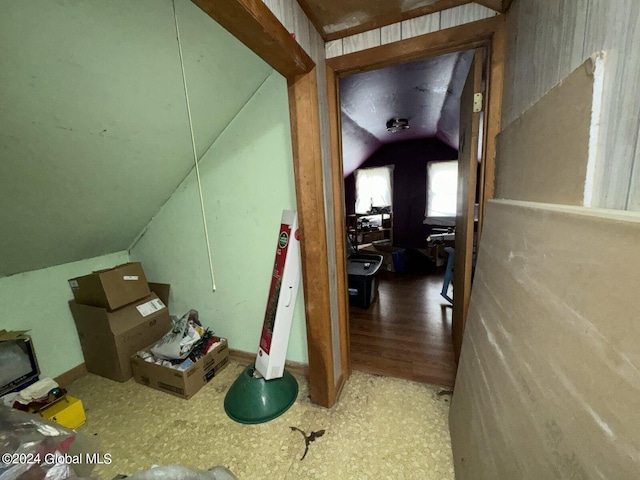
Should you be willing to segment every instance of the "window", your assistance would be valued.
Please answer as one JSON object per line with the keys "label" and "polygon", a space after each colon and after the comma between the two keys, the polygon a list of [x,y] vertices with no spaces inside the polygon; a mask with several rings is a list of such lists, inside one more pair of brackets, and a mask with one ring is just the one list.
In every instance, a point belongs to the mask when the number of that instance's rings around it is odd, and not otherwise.
{"label": "window", "polygon": [[429,162],[427,165],[427,202],[425,214],[425,219],[423,223],[427,224],[451,226],[455,225],[455,221],[457,205],[458,169],[458,160],[454,161],[443,161]]}
{"label": "window", "polygon": [[359,169],[355,171],[356,192],[356,202],[355,211],[360,214],[369,213],[372,207],[392,206],[392,174],[393,166],[364,169]]}

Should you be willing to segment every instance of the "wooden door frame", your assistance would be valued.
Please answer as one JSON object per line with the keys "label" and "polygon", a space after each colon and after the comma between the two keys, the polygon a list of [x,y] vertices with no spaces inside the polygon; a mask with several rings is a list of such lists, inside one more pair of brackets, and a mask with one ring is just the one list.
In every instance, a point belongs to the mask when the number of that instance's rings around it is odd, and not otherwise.
{"label": "wooden door frame", "polygon": [[[341,377],[334,378],[334,355],[329,284],[327,229],[324,202],[317,79],[315,63],[261,0],[191,0],[199,7],[286,78],[288,86],[296,196],[301,236],[301,254],[309,365],[309,387],[312,402],[325,407],[333,406],[349,373],[348,313],[346,284],[347,280],[346,263],[342,255],[337,255],[336,264],[338,297]],[[329,60],[327,64],[333,188],[333,218],[336,236],[334,240],[336,252],[345,252],[344,199],[337,96],[337,76],[349,72],[361,71],[458,50],[489,45],[491,54],[490,98],[488,118],[489,128],[485,129],[487,156],[486,178],[493,179],[493,162],[495,155],[495,136],[499,132],[504,48],[503,18],[494,18],[430,34]],[[485,190],[488,199],[493,195],[493,180]]]}
{"label": "wooden door frame", "polygon": [[346,376],[334,378],[334,355],[332,338],[328,258],[327,226],[325,216],[318,95],[317,74],[315,63],[261,0],[191,0],[201,9],[285,77],[288,87],[296,197],[301,238],[301,256],[308,350],[308,367],[310,397],[313,403],[330,408],[336,401]]}
{"label": "wooden door frame", "polygon": [[[345,222],[343,164],[341,142],[339,87],[338,82],[340,77],[386,67],[397,64],[469,49],[485,48],[487,52],[487,92],[484,135],[483,136],[483,159],[479,179],[482,202],[479,211],[479,221],[478,242],[480,238],[482,222],[487,201],[493,197],[495,169],[496,139],[501,127],[501,114],[504,71],[505,39],[505,16],[501,15],[459,26],[326,60],[328,98],[331,144],[334,216],[336,237],[336,246],[339,240],[344,244],[346,232]],[[346,377],[350,372],[349,345],[349,322],[347,310],[345,315],[340,317],[340,335],[343,371]],[[346,277],[346,271],[337,271],[339,277]],[[346,288],[339,292],[346,297]],[[344,247],[336,252],[345,252]]]}

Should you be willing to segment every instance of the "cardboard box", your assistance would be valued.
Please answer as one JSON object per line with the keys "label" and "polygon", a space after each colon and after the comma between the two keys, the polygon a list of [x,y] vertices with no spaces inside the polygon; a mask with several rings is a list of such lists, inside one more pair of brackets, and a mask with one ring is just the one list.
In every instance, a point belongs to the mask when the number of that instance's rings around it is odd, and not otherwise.
{"label": "cardboard box", "polygon": [[37,380],[40,372],[36,356],[31,338],[26,334],[29,330],[21,331],[12,331],[0,330],[0,364],[3,365],[0,374],[0,396],[4,395],[11,392],[20,390]]}
{"label": "cardboard box", "polygon": [[134,380],[139,383],[184,399],[189,399],[197,392],[228,364],[229,358],[229,352],[227,340],[222,338],[222,343],[197,361],[187,369],[182,371],[148,362],[134,354],[131,358],[131,362]]}
{"label": "cardboard box", "polygon": [[371,253],[381,255],[383,256],[383,261],[382,270],[393,272],[397,271],[394,264],[393,254],[401,251],[404,249],[381,243],[379,244],[374,244],[360,248],[358,249],[358,253]]}
{"label": "cardboard box", "polygon": [[137,262],[120,265],[110,269],[97,271],[87,275],[68,280],[72,290],[76,303],[114,310],[146,297],[151,294],[141,263]]}
{"label": "cardboard box", "polygon": [[49,405],[41,409],[38,413],[43,417],[57,423],[67,428],[76,429],[85,423],[86,419],[86,415],[81,401],[70,395],[65,395]]}
{"label": "cardboard box", "polygon": [[73,300],[69,302],[78,333],[88,371],[121,382],[128,380],[132,375],[130,358],[133,354],[160,339],[171,327],[168,309],[155,293],[150,296],[114,311],[103,308],[79,304]]}

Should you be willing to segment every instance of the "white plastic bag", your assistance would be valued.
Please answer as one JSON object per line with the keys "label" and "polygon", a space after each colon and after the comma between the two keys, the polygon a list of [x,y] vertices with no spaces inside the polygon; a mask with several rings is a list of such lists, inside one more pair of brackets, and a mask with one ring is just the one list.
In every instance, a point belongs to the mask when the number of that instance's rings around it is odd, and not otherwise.
{"label": "white plastic bag", "polygon": [[170,360],[185,359],[189,354],[193,346],[201,337],[202,327],[198,319],[198,313],[195,309],[190,311],[174,323],[172,329],[159,340],[151,349],[151,353],[157,358]]}

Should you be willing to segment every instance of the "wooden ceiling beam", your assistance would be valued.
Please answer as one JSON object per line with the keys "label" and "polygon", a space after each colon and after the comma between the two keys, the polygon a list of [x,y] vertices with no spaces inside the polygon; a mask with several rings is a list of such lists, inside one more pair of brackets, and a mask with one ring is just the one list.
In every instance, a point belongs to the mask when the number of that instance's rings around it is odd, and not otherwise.
{"label": "wooden ceiling beam", "polygon": [[201,9],[280,73],[288,79],[311,71],[315,66],[314,62],[261,0],[191,0]]}
{"label": "wooden ceiling beam", "polygon": [[513,0],[473,0],[478,4],[486,7],[496,11],[500,13],[506,13],[510,6]]}

